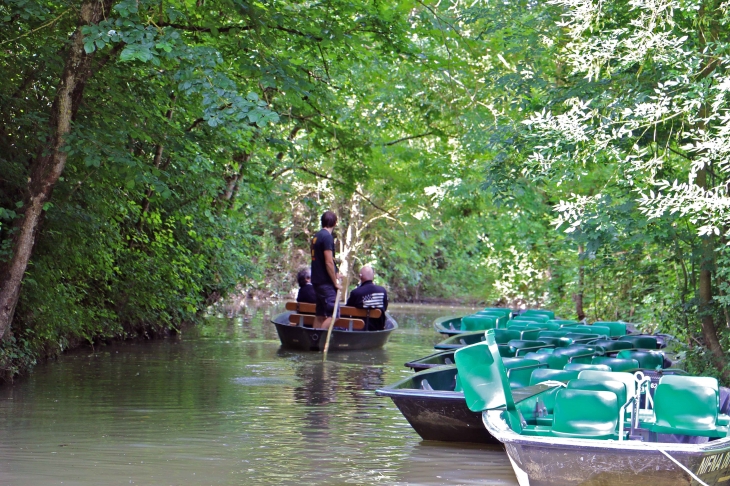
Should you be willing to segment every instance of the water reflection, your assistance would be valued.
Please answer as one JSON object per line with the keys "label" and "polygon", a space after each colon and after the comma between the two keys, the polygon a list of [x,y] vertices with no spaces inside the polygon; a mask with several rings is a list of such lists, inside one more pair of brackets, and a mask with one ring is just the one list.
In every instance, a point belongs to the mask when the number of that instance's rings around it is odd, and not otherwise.
{"label": "water reflection", "polygon": [[375,396],[373,390],[410,373],[402,363],[430,353],[432,344],[439,340],[430,326],[433,319],[450,311],[395,307],[394,313],[401,327],[384,350],[330,354],[324,363],[321,354],[293,352],[280,349],[274,326],[263,319],[280,309],[246,308],[252,319],[213,318],[198,329],[185,331],[183,338],[115,345],[66,355],[57,362],[38,367],[30,376],[0,391],[0,484],[16,486],[77,485],[235,485],[253,483],[260,485],[301,484],[516,484],[506,456],[499,450],[421,442],[390,400]]}

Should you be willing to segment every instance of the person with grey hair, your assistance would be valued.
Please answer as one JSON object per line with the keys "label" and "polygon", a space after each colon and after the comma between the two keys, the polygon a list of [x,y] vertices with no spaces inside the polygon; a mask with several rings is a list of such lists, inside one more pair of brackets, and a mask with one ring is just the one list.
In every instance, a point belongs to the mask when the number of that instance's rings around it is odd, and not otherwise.
{"label": "person with grey hair", "polygon": [[311,282],[311,273],[309,268],[304,268],[298,272],[297,277],[299,288],[296,301],[302,303],[316,303],[316,294],[313,286]]}
{"label": "person with grey hair", "polygon": [[371,266],[367,265],[361,268],[359,273],[360,285],[351,292],[346,305],[358,308],[379,308],[382,312],[381,318],[375,319],[368,319],[367,331],[383,330],[386,322],[385,312],[388,306],[387,289],[373,283],[374,275],[374,271]]}

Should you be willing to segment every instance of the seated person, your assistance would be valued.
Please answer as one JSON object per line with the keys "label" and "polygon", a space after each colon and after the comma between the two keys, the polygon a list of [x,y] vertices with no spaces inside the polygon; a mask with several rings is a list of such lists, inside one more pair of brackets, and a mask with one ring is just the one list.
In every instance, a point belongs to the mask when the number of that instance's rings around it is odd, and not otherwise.
{"label": "seated person", "polygon": [[373,283],[374,273],[372,267],[368,265],[361,268],[359,275],[360,281],[360,285],[350,293],[346,305],[358,308],[379,308],[382,312],[381,318],[375,319],[370,318],[367,323],[367,331],[384,330],[386,320],[385,315],[388,305],[387,293],[384,288]]}
{"label": "seated person", "polygon": [[298,272],[297,277],[298,283],[300,287],[295,301],[305,303],[311,303],[316,304],[316,296],[314,288],[311,282],[311,274],[309,268],[304,268]]}

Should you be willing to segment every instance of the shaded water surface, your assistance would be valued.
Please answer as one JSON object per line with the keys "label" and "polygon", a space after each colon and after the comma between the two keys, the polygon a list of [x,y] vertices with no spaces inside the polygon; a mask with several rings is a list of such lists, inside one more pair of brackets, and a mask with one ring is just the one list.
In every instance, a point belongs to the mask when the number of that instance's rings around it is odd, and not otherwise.
{"label": "shaded water surface", "polygon": [[281,350],[274,326],[268,320],[278,307],[247,308],[248,316],[231,319],[212,317],[202,326],[185,332],[182,337],[146,342],[126,343],[72,353],[52,363],[37,367],[32,374],[13,385],[0,388],[0,485],[20,486],[71,485],[149,485],[418,484],[422,485],[457,484],[517,485],[507,458],[500,448],[422,442],[388,398],[375,397],[374,390],[409,373],[402,363],[431,353],[433,344],[440,339],[430,325],[437,316],[460,313],[459,309],[394,305],[392,313],[401,326],[384,350],[331,354],[325,364],[320,354]]}

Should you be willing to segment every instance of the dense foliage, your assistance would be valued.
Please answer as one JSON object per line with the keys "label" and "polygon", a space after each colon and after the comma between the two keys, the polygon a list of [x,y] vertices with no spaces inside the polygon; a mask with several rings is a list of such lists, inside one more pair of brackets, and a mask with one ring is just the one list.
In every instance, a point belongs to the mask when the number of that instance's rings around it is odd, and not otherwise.
{"label": "dense foliage", "polygon": [[307,263],[308,240],[325,208],[340,214],[340,257],[356,264],[372,262],[397,300],[441,299],[551,307],[567,317],[628,320],[648,330],[671,332],[689,347],[693,366],[723,371],[727,361],[730,255],[726,249],[728,214],[728,5],[714,0],[495,2],[374,2],[335,0],[324,3],[223,0],[131,1],[1,0],[0,9],[0,181],[0,367],[12,374],[44,354],[54,354],[72,344],[175,329],[212,303],[235,292],[282,296],[290,292],[296,270]]}

